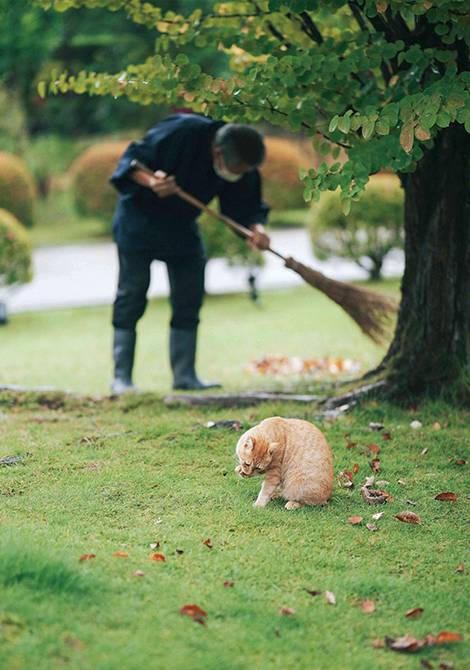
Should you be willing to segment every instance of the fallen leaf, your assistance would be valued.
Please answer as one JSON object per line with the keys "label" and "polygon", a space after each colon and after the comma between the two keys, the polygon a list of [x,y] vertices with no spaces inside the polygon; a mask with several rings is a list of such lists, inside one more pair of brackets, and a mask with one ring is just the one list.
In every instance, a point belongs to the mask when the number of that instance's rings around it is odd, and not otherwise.
{"label": "fallen leaf", "polygon": [[356,474],[357,473],[359,469],[359,465],[356,463],[354,463],[353,470],[353,474]]}
{"label": "fallen leaf", "polygon": [[79,558],[79,562],[80,562],[91,559],[97,557],[93,554],[84,554]]}
{"label": "fallen leaf", "polygon": [[295,611],[293,608],[289,608],[283,605],[284,606],[281,606],[279,610],[279,614],[284,615],[295,615]]}
{"label": "fallen leaf", "polygon": [[432,669],[433,666],[432,665],[430,662],[424,659],[421,659],[420,662],[421,666],[425,668]]}
{"label": "fallen leaf", "polygon": [[403,486],[406,486],[406,483],[401,480],[398,480],[398,483]]}
{"label": "fallen leaf", "polygon": [[144,575],[144,574],[141,570],[137,570],[133,575],[133,577],[143,577]]}
{"label": "fallen leaf", "polygon": [[437,638],[433,633],[429,633],[423,638],[423,642],[424,646],[433,646],[436,644]]}
{"label": "fallen leaf", "polygon": [[152,560],[158,562],[165,562],[165,556],[159,553],[156,553],[151,556],[148,557],[148,560]]}
{"label": "fallen leaf", "polygon": [[353,516],[348,519],[348,522],[354,525],[354,524],[358,524],[362,522],[363,518],[360,516]]}
{"label": "fallen leaf", "polygon": [[410,510],[406,510],[401,512],[397,515],[394,517],[401,521],[406,523],[417,524],[421,524],[421,520],[419,516],[413,512],[409,511]]}
{"label": "fallen leaf", "polygon": [[432,426],[433,429],[437,430],[441,429],[441,426],[439,422],[434,422]]}
{"label": "fallen leaf", "polygon": [[411,505],[416,506],[417,503],[410,500],[407,500],[406,502]]}
{"label": "fallen leaf", "polygon": [[385,642],[389,648],[395,651],[405,651],[411,653],[416,652],[422,645],[423,647],[423,642],[411,634],[406,635],[398,638],[396,640],[386,637]]}
{"label": "fallen leaf", "polygon": [[375,475],[374,477],[373,475],[368,478],[367,479],[365,483],[363,489],[364,487],[366,488],[370,487],[374,482],[375,480]]}
{"label": "fallen leaf", "polygon": [[437,636],[436,646],[437,645],[439,645],[443,643],[450,642],[460,641],[463,639],[461,634],[457,633],[452,633],[448,631],[441,631]]}
{"label": "fallen leaf", "polygon": [[391,441],[392,439],[392,437],[390,433],[388,432],[383,432],[382,434],[382,438],[385,440]]}
{"label": "fallen leaf", "polygon": [[458,500],[456,494],[451,492],[446,492],[440,494],[435,497],[435,500],[444,501],[453,501],[457,502]]}
{"label": "fallen leaf", "polygon": [[209,548],[212,548],[212,545],[210,541],[210,538],[208,538],[202,543]]}
{"label": "fallen leaf", "polygon": [[372,613],[375,609],[375,605],[373,601],[370,600],[366,600],[362,605],[362,609],[364,613]]}
{"label": "fallen leaf", "polygon": [[467,464],[467,461],[464,459],[460,459],[458,460],[457,460],[455,464],[461,466]]}
{"label": "fallen leaf", "polygon": [[378,454],[380,450],[375,444],[372,443],[368,445],[368,447],[373,453]]}
{"label": "fallen leaf", "polygon": [[323,592],[322,591],[310,590],[306,589],[306,590],[310,595],[315,596],[319,595]]}
{"label": "fallen leaf", "polygon": [[454,667],[454,665],[452,661],[444,661],[440,663],[439,668],[442,670],[452,670]]}
{"label": "fallen leaf", "polygon": [[385,486],[387,486],[391,483],[386,480],[380,480],[376,482],[376,486],[382,488]]}
{"label": "fallen leaf", "polygon": [[373,648],[379,648],[384,646],[384,644],[383,640],[379,639],[375,639],[373,643]]}
{"label": "fallen leaf", "polygon": [[371,422],[370,424],[369,422],[369,427],[370,427],[372,431],[380,431],[384,429],[384,424],[380,423]]}
{"label": "fallen leaf", "polygon": [[329,603],[331,604],[335,604],[336,600],[335,595],[331,592],[327,590],[325,590],[325,596]]}
{"label": "fallen leaf", "polygon": [[348,441],[350,437],[350,433],[348,433],[344,435],[344,439],[348,439]]}
{"label": "fallen leaf", "polygon": [[160,544],[161,543],[157,542],[155,543],[151,543],[150,546],[151,549],[154,550],[158,548],[159,548]]}
{"label": "fallen leaf", "polygon": [[380,473],[379,464],[380,466],[380,460],[377,458],[373,458],[375,459],[369,460],[369,464],[372,469],[375,473]]}
{"label": "fallen leaf", "polygon": [[176,553],[180,555],[184,553],[184,550],[176,549]]}
{"label": "fallen leaf", "polygon": [[349,442],[346,446],[347,450],[349,450],[353,447],[357,446],[357,443],[355,442]]}
{"label": "fallen leaf", "polygon": [[372,519],[377,520],[383,515],[383,512],[379,512],[381,513],[377,513],[372,515]]}
{"label": "fallen leaf", "polygon": [[370,504],[384,504],[388,500],[393,501],[393,498],[386,492],[382,490],[370,490],[364,487],[363,486],[361,490],[364,500]]}
{"label": "fallen leaf", "polygon": [[369,531],[373,532],[378,530],[378,528],[375,524],[369,523],[367,523],[366,526]]}
{"label": "fallen leaf", "polygon": [[420,421],[416,420],[415,420],[410,423],[410,427],[415,430],[420,428],[422,427],[422,423]]}
{"label": "fallen leaf", "polygon": [[427,453],[428,449],[428,447],[425,447],[422,451],[420,455],[423,455]]}
{"label": "fallen leaf", "polygon": [[118,551],[113,553],[113,557],[129,557],[129,555],[127,553]]}
{"label": "fallen leaf", "polygon": [[280,638],[281,636],[279,631],[277,629],[275,632],[276,637]]}
{"label": "fallen leaf", "polygon": [[207,618],[207,613],[202,609],[198,606],[194,604],[188,605],[182,607],[180,611],[180,615],[188,615],[192,617],[194,621],[203,624],[201,625],[206,625],[205,619]]}
{"label": "fallen leaf", "polygon": [[405,614],[405,617],[410,618],[416,618],[420,617],[423,613],[424,609],[420,607],[416,607],[407,611]]}
{"label": "fallen leaf", "polygon": [[464,568],[463,561],[458,567],[456,570],[456,572],[463,572],[464,570]]}
{"label": "fallen leaf", "polygon": [[226,588],[230,588],[234,586],[234,582],[232,581],[225,581],[223,584],[224,587]]}

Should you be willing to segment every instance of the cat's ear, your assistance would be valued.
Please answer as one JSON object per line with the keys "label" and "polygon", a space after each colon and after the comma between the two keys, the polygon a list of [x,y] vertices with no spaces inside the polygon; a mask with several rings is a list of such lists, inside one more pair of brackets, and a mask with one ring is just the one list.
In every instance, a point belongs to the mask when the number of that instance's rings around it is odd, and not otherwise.
{"label": "cat's ear", "polygon": [[253,441],[251,437],[248,437],[248,438],[245,444],[245,448],[247,451],[251,451],[252,450],[254,445]]}
{"label": "cat's ear", "polygon": [[273,456],[272,455],[278,446],[278,443],[271,443],[269,446],[268,451],[268,455],[271,456]]}

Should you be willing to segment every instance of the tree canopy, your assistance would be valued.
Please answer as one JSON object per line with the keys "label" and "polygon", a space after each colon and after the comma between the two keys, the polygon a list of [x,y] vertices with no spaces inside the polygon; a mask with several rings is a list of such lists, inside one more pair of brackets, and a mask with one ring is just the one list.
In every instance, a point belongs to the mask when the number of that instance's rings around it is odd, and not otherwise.
{"label": "tree canopy", "polygon": [[[470,107],[468,46],[470,38],[470,3],[463,0],[397,0],[376,2],[372,0],[331,0],[320,4],[317,0],[299,0],[216,3],[209,12],[197,9],[186,14],[163,10],[158,3],[124,0],[39,0],[42,5],[61,11],[82,6],[122,10],[130,20],[157,31],[156,54],[142,63],[129,63],[124,71],[112,73],[79,72],[78,77],[56,72],[50,82],[39,85],[41,94],[72,91],[94,95],[125,96],[144,105],[155,102],[175,107],[186,105],[216,119],[221,118],[254,123],[262,119],[312,136],[324,155],[338,156],[341,145],[347,150],[348,162],[302,170],[306,199],[319,199],[321,191],[340,189],[344,210],[348,212],[350,201],[363,191],[370,174],[386,167],[398,172],[412,171],[440,130],[457,121],[470,133]],[[188,58],[188,48],[222,50],[229,54],[232,75],[224,79],[213,76]]]}

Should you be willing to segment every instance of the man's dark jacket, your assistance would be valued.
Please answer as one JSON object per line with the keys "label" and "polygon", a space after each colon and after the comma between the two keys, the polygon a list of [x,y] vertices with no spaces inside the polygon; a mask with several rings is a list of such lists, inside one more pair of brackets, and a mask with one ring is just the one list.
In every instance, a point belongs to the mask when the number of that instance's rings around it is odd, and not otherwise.
{"label": "man's dark jacket", "polygon": [[[125,253],[147,252],[156,259],[202,252],[202,245],[195,219],[201,212],[175,195],[160,199],[150,188],[141,186],[128,177],[132,171],[131,162],[135,157],[154,171],[160,169],[173,176],[180,187],[206,204],[218,195],[222,213],[246,227],[253,223],[264,223],[269,209],[261,198],[261,182],[258,170],[254,169],[247,173],[237,183],[229,183],[218,177],[214,171],[211,147],[215,133],[225,122],[214,121],[198,115],[178,114],[169,117],[152,128],[139,143],[133,142],[124,153],[110,181],[121,193],[113,220],[114,237],[119,249]],[[215,220],[213,225],[225,225]]]}

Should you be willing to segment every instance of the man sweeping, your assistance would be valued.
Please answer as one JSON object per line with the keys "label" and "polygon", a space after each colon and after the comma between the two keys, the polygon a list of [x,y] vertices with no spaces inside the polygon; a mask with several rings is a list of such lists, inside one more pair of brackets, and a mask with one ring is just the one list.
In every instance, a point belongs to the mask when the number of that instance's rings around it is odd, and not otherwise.
{"label": "man sweeping", "polygon": [[[110,386],[115,394],[136,390],[132,380],[137,323],[145,311],[150,280],[150,265],[154,259],[166,262],[169,277],[171,313],[170,330],[170,361],[173,374],[173,388],[192,390],[212,388],[221,384],[203,381],[197,376],[195,368],[199,313],[203,302],[205,257],[196,219],[201,210],[176,197],[176,190],[180,187],[206,204],[218,195],[222,213],[252,231],[253,235],[247,242],[254,249],[267,249],[270,241],[263,228],[269,208],[261,199],[261,181],[257,168],[265,157],[265,148],[262,136],[250,127],[213,120],[194,114],[178,114],[169,117],[152,128],[139,143],[132,143],[124,153],[111,179],[120,196],[113,220],[113,230],[119,256],[119,276],[117,293],[113,308],[114,337],[113,342],[114,378]],[[153,171],[153,175],[132,166],[135,158]]]}

